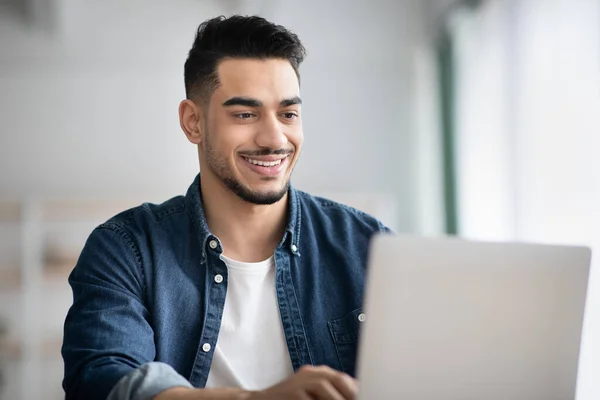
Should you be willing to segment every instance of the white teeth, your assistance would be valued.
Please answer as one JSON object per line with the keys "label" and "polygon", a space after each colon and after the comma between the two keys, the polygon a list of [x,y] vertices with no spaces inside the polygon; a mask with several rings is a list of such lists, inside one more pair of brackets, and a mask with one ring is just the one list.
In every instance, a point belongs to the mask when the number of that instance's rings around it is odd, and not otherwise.
{"label": "white teeth", "polygon": [[264,161],[255,160],[248,158],[245,159],[252,164],[262,166],[268,167],[272,167],[280,164],[282,160],[282,159],[270,162]]}

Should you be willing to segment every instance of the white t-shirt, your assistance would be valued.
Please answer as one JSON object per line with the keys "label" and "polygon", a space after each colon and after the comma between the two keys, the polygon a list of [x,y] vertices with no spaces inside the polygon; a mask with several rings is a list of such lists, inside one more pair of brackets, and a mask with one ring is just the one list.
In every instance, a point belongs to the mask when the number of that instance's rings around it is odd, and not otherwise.
{"label": "white t-shirt", "polygon": [[228,269],[228,286],[219,334],[206,386],[207,388],[226,387],[237,387],[249,390],[262,390],[275,384],[294,374],[283,330],[275,291],[275,266],[273,257],[259,263],[243,263],[221,256]]}

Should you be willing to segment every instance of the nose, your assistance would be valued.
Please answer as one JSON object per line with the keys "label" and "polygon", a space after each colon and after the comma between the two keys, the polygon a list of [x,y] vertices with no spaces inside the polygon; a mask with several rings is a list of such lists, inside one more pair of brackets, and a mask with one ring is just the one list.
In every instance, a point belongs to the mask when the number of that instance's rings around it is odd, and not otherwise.
{"label": "nose", "polygon": [[262,118],[262,123],[258,126],[259,130],[255,140],[257,145],[262,148],[267,148],[275,150],[284,148],[288,141],[287,137],[284,130],[284,125],[278,120],[277,116],[273,115],[268,117]]}

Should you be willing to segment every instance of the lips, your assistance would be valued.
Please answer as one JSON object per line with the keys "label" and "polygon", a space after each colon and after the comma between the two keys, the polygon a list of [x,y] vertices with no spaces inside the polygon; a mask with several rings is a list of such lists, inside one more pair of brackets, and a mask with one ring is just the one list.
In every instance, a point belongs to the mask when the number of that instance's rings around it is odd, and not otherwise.
{"label": "lips", "polygon": [[249,158],[244,157],[246,161],[254,165],[257,165],[267,167],[273,167],[279,165],[282,161],[282,159],[279,159],[271,161],[264,160],[260,160]]}
{"label": "lips", "polygon": [[289,158],[289,155],[271,155],[267,156],[258,156],[254,157],[240,156],[246,166],[252,171],[262,176],[267,176],[271,177],[279,175],[284,170]]}

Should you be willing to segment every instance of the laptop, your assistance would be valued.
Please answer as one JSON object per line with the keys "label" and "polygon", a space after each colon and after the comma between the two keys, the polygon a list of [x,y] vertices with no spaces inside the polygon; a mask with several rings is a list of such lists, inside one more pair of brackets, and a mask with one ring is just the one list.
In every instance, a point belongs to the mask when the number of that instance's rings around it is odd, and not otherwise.
{"label": "laptop", "polygon": [[557,400],[574,399],[585,302],[591,254],[590,249],[581,247],[475,242],[449,238],[434,239],[381,235],[374,238],[371,244],[364,309],[365,319],[361,327],[357,375],[360,385],[360,400],[476,400]]}

